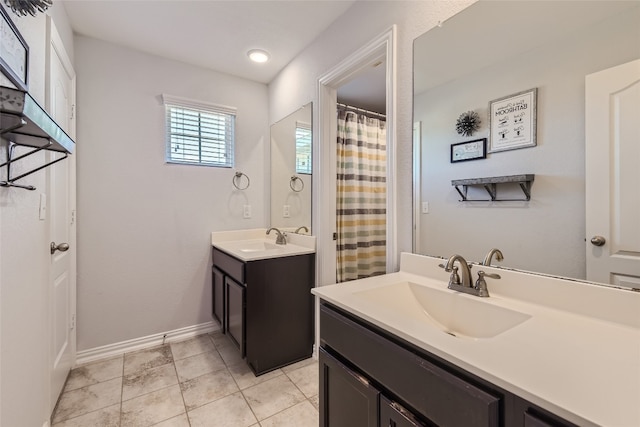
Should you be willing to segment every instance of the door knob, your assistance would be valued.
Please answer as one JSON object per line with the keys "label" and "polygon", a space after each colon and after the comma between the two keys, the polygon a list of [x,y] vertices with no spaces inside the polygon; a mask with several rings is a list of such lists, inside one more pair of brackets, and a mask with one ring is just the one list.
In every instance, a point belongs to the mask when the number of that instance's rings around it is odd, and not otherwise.
{"label": "door knob", "polygon": [[56,244],[55,242],[51,242],[50,246],[50,250],[51,254],[53,254],[58,250],[62,252],[64,252],[68,250],[69,248],[69,244],[67,243],[61,243],[57,245]]}
{"label": "door knob", "polygon": [[590,241],[593,245],[598,246],[602,246],[606,243],[606,239],[604,237],[596,235],[597,236],[592,237]]}

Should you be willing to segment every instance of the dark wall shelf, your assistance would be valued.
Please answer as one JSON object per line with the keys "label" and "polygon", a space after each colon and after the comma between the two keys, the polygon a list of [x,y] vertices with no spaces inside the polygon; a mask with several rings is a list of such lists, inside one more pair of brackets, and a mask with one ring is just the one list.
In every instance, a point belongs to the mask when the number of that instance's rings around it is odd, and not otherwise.
{"label": "dark wall shelf", "polygon": [[[7,181],[0,181],[0,187],[16,187],[31,190],[35,190],[34,186],[17,184],[16,181],[62,160],[74,151],[75,143],[64,131],[28,93],[24,91],[0,86],[0,135],[7,140],[7,160],[0,165],[0,169],[6,166]],[[64,153],[64,156],[17,176],[13,176],[11,169],[12,164],[42,150],[53,151]],[[34,149],[19,156],[13,155],[15,147],[29,147]]]}
{"label": "dark wall shelf", "polygon": [[[455,187],[456,190],[462,198],[460,201],[529,201],[531,198],[531,186],[535,176],[534,174],[520,174],[522,175],[499,176],[495,177],[477,178],[454,180],[451,181],[451,185]],[[507,184],[510,183],[518,183],[524,195],[523,199],[499,199],[497,190],[499,184]],[[469,199],[467,196],[469,186],[483,187],[489,195],[491,199]]]}

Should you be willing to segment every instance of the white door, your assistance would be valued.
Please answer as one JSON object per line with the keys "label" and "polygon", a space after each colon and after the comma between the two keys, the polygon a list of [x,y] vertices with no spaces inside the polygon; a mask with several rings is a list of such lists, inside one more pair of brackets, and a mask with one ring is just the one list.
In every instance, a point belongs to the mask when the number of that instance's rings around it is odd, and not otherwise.
{"label": "white door", "polygon": [[640,118],[640,59],[586,76],[586,238],[587,280],[640,289],[640,127],[638,122]]}
{"label": "white door", "polygon": [[[50,348],[49,363],[51,383],[50,388],[50,409],[53,410],[71,367],[75,362],[75,170],[75,155],[71,156],[49,167],[49,219],[51,250],[50,285]],[[48,18],[49,39],[47,59],[48,71],[47,106],[49,113],[70,137],[75,138],[75,121],[73,117],[75,98],[75,74],[60,38],[50,18]],[[50,160],[54,160],[65,154],[50,152]]]}

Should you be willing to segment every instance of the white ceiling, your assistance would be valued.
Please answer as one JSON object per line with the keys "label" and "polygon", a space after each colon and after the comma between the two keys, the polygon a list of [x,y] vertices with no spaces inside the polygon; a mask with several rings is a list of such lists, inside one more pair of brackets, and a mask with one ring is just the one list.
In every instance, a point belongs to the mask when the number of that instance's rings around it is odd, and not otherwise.
{"label": "white ceiling", "polygon": [[639,1],[588,0],[584,1],[519,1],[515,2],[493,1],[478,1],[443,23],[441,27],[435,27],[414,41],[414,94],[419,94],[429,89],[473,73],[504,59],[523,53],[550,42],[561,35],[570,33],[606,19],[611,16],[638,7]]}
{"label": "white ceiling", "polygon": [[[267,84],[298,54],[353,4],[355,0],[285,1],[153,0],[62,0],[74,32],[163,57],[230,74]],[[255,48],[263,49],[271,53],[271,60],[264,64],[255,64],[248,59],[246,52]]]}
{"label": "white ceiling", "polygon": [[386,61],[383,61],[360,73],[354,80],[350,81],[337,89],[337,96],[338,102],[379,113],[386,114]]}

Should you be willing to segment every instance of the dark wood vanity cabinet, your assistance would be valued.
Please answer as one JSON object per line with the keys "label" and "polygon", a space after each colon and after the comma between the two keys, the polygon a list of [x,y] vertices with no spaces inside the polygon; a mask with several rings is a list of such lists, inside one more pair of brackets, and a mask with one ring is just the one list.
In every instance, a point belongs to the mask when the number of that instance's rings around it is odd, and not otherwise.
{"label": "dark wood vanity cabinet", "polygon": [[310,357],[313,351],[314,333],[314,301],[311,292],[315,276],[315,254],[306,254],[244,262],[214,247],[213,252],[213,316],[221,323],[222,329],[238,347],[242,355],[256,375],[262,374],[294,362]]}
{"label": "dark wood vanity cabinet", "polygon": [[225,292],[224,273],[214,266],[212,269],[212,314],[215,320],[217,320],[220,325],[221,331],[226,332],[226,326],[224,314],[225,298]]}
{"label": "dark wood vanity cabinet", "polygon": [[320,426],[351,427],[355,426],[370,427],[378,427],[378,406],[380,391],[364,377],[339,361],[325,350],[321,348],[319,352],[320,377],[319,388],[320,396],[324,397],[323,403],[326,410],[320,412]]}
{"label": "dark wood vanity cabinet", "polygon": [[428,426],[475,427],[564,427],[575,426],[476,376],[328,303],[323,301],[320,308],[321,344],[319,362],[320,368],[320,427],[368,427],[373,426],[388,427]]}
{"label": "dark wood vanity cabinet", "polygon": [[238,347],[242,355],[245,356],[245,340],[246,298],[246,287],[230,277],[225,277],[224,288],[226,297],[225,304],[225,314],[226,333]]}

